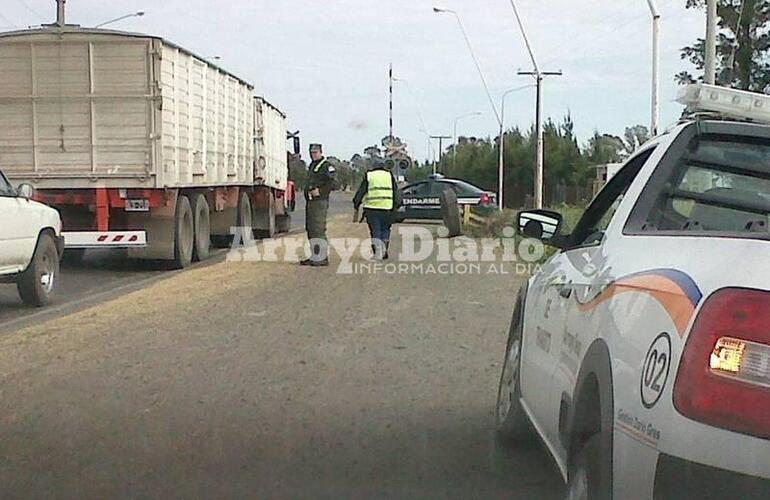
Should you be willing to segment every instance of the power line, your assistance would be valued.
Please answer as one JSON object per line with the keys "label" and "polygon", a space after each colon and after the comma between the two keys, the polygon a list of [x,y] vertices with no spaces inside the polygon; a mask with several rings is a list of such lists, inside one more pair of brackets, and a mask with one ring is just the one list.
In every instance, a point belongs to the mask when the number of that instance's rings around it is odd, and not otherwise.
{"label": "power line", "polygon": [[9,26],[19,26],[11,20],[0,12],[0,20],[3,20],[9,24]]}
{"label": "power line", "polygon": [[[607,38],[606,34],[598,35],[590,29],[575,37],[569,38],[554,48],[547,60],[546,65],[550,64],[568,52],[573,51],[576,46],[580,46],[583,50],[586,46],[590,46],[598,42],[607,42]],[[648,19],[648,14],[633,17],[619,24],[612,26],[611,33],[618,33],[623,29],[635,23]],[[627,32],[622,35],[628,37]],[[645,23],[644,29],[647,28]]]}
{"label": "power line", "polygon": [[18,4],[19,3],[28,11],[42,20],[45,20],[46,18],[40,14],[40,13],[33,9],[31,7],[26,1],[22,0],[17,0]]}

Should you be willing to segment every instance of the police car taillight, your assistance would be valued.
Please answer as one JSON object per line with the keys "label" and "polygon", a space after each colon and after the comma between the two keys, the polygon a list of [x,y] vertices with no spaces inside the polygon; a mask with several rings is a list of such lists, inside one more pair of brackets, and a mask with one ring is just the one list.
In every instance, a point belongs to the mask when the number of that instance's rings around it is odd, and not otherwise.
{"label": "police car taillight", "polygon": [[480,197],[479,203],[484,206],[489,205],[491,201],[490,196],[486,193],[482,193]]}
{"label": "police car taillight", "polygon": [[707,300],[697,318],[684,349],[674,388],[674,404],[677,410],[686,417],[710,425],[737,432],[770,439],[770,293],[762,291],[730,288],[717,292]]}

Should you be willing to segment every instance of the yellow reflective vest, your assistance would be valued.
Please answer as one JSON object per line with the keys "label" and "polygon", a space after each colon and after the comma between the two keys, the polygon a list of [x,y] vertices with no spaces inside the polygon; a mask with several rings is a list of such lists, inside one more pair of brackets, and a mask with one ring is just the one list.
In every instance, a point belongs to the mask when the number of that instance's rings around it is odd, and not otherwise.
{"label": "yellow reflective vest", "polygon": [[368,190],[362,206],[366,209],[392,210],[394,206],[394,196],[392,182],[392,177],[390,172],[385,170],[374,170],[367,173]]}

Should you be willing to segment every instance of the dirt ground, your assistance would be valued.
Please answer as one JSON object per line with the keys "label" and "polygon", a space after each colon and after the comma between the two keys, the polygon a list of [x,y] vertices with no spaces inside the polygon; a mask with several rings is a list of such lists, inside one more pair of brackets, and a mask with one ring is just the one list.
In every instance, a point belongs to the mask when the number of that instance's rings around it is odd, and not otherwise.
{"label": "dirt ground", "polygon": [[[0,338],[0,493],[5,497],[111,498],[560,498],[560,478],[536,443],[508,452],[495,447],[492,435],[494,401],[512,305],[522,277],[510,274],[338,274],[336,255],[330,268],[311,269],[280,262],[226,262],[180,274],[98,306]],[[330,236],[365,237],[366,227],[337,218],[330,225]]]}

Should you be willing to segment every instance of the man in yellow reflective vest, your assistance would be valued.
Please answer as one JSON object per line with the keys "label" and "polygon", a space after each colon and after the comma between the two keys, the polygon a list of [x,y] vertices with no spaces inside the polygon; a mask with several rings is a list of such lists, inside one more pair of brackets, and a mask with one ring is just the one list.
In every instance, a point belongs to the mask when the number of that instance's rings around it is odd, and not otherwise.
{"label": "man in yellow reflective vest", "polygon": [[353,200],[354,207],[357,212],[362,205],[369,229],[372,242],[372,250],[376,259],[389,259],[388,253],[394,212],[401,206],[401,194],[394,177],[387,167],[385,162],[375,158],[373,167],[365,176]]}

